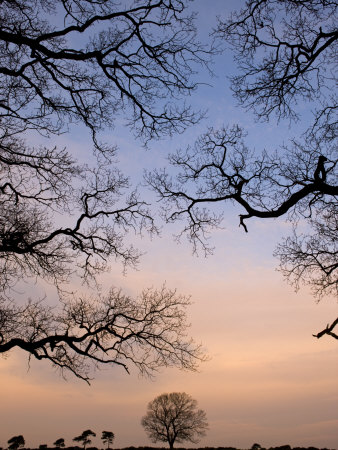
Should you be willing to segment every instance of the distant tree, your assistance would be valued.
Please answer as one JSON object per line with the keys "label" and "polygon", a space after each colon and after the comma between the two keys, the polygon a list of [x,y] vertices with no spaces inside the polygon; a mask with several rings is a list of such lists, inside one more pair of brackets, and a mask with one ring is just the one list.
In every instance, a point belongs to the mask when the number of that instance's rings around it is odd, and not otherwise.
{"label": "distant tree", "polygon": [[40,444],[39,446],[39,450],[44,450],[48,448],[48,445],[46,444]]}
{"label": "distant tree", "polygon": [[141,423],[145,429],[149,437],[154,443],[159,441],[168,442],[170,449],[173,449],[175,442],[182,442],[186,441],[196,443],[205,435],[208,425],[205,412],[202,410],[197,410],[197,402],[187,393],[166,393],[159,396],[149,403],[146,415],[142,418]]}
{"label": "distant tree", "polygon": [[7,441],[9,445],[8,446],[8,450],[16,450],[19,448],[24,446],[25,445],[25,441],[23,436],[22,435],[18,435],[11,438]]}
{"label": "distant tree", "polygon": [[251,450],[258,450],[262,448],[260,444],[256,443],[254,443],[251,448]]}
{"label": "distant tree", "polygon": [[84,450],[86,447],[86,446],[92,442],[90,438],[90,436],[96,437],[96,433],[89,429],[84,431],[83,430],[82,434],[74,438],[73,437],[73,441],[82,443]]}
{"label": "distant tree", "polygon": [[106,443],[109,450],[109,445],[113,443],[115,436],[115,434],[113,432],[109,431],[102,431],[102,434],[101,439],[105,445]]}
{"label": "distant tree", "polygon": [[60,438],[56,440],[53,445],[58,448],[62,448],[65,447],[65,442],[64,438]]}

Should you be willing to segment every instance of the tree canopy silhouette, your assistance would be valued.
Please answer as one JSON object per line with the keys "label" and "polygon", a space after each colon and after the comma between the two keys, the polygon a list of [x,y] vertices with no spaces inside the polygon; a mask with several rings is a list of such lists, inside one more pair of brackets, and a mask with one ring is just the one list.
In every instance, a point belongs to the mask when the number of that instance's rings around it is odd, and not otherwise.
{"label": "tree canopy silhouette", "polygon": [[[338,222],[337,207],[337,150],[336,146],[337,110],[335,55],[337,51],[337,6],[336,2],[297,0],[277,1],[248,0],[243,9],[236,11],[226,20],[220,18],[214,35],[232,49],[240,72],[232,78],[232,88],[235,96],[243,106],[254,111],[258,119],[269,120],[275,114],[278,119],[287,118],[292,122],[298,119],[301,113],[297,106],[300,101],[309,102],[313,107],[313,121],[305,132],[276,151],[262,151],[260,156],[246,145],[244,130],[237,125],[208,130],[194,144],[171,155],[168,160],[178,170],[175,177],[166,170],[158,170],[145,177],[164,204],[163,213],[167,222],[186,220],[182,231],[195,246],[201,245],[205,252],[210,251],[205,237],[211,228],[221,225],[224,215],[211,211],[214,204],[238,204],[243,210],[239,218],[239,225],[248,232],[248,220],[253,217],[263,219],[285,216],[294,224],[294,235],[284,240],[277,248],[275,254],[280,257],[282,272],[297,288],[300,282],[310,284],[318,298],[325,294],[338,294],[337,226]],[[305,219],[308,225],[307,232],[301,236],[297,231],[298,219]],[[317,337],[327,334],[336,337],[329,325],[326,331],[318,333]]]}
{"label": "tree canopy silhouette", "polygon": [[91,436],[94,437],[96,436],[96,433],[89,429],[83,431],[82,434],[74,438],[73,437],[73,441],[82,443],[84,450],[88,444],[89,445],[92,442],[90,438]]}
{"label": "tree canopy silhouette", "polygon": [[25,440],[23,436],[21,435],[17,435],[19,436],[14,436],[8,440],[8,449],[11,450],[16,450],[21,447],[24,447],[25,443]]}
{"label": "tree canopy silhouette", "polygon": [[102,431],[102,434],[101,439],[103,443],[107,445],[107,449],[111,448],[108,446],[111,444],[112,444],[115,438],[115,434],[113,432],[109,431]]}
{"label": "tree canopy silhouette", "polygon": [[[81,378],[88,379],[90,361],[98,366],[102,363],[126,364],[125,360],[136,362],[143,372],[150,372],[158,366],[180,361],[187,369],[198,354],[188,341],[182,341],[182,310],[188,303],[169,292],[148,292],[140,296],[141,305],[113,289],[109,294],[92,305],[89,299],[75,298],[64,287],[77,275],[86,283],[95,283],[97,275],[107,269],[112,258],[127,266],[136,266],[140,255],[130,242],[129,233],[157,232],[147,204],[131,186],[127,177],[117,169],[115,162],[116,147],[100,141],[99,132],[105,128],[112,129],[116,118],[125,119],[126,123],[144,141],[180,131],[199,120],[201,113],[192,111],[181,99],[195,89],[196,83],[192,79],[194,64],[205,64],[210,52],[197,41],[193,16],[186,13],[184,1],[148,0],[119,4],[112,0],[93,2],[89,0],[3,0],[0,11],[0,284],[0,354],[17,347],[40,359],[47,359],[60,368],[69,370]],[[70,150],[51,145],[51,138],[68,131],[73,125],[83,125],[90,131],[94,152],[86,163],[78,163]],[[29,300],[24,306],[17,301],[16,284],[40,280],[55,285],[61,304],[52,309],[42,300]],[[148,355],[159,350],[147,370],[145,357],[135,354],[132,341]],[[167,331],[177,336],[170,348],[162,337]],[[161,315],[171,312],[163,330]],[[166,351],[180,356],[165,361]],[[154,320],[153,328],[148,322]]]}
{"label": "tree canopy silhouette", "polygon": [[197,410],[197,401],[184,392],[180,393],[173,392],[168,394],[163,394],[157,397],[148,404],[147,412],[141,422],[152,442],[167,442],[172,450],[175,442],[181,443],[186,441],[196,443],[205,435],[208,425],[205,412],[202,410]]}
{"label": "tree canopy silhouette", "polygon": [[54,446],[58,448],[62,448],[65,447],[65,440],[64,438],[60,438],[56,440],[53,444]]}

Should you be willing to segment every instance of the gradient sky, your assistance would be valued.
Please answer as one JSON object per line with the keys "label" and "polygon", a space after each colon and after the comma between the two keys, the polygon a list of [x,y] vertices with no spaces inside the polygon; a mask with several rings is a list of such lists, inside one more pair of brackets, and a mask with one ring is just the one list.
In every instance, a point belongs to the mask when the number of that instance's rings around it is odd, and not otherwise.
{"label": "gradient sky", "polygon": [[[295,293],[276,269],[278,262],[271,255],[281,237],[290,231],[290,225],[282,219],[268,221],[250,220],[248,234],[238,227],[238,210],[227,206],[225,228],[212,233],[211,242],[215,247],[214,254],[206,259],[203,255],[193,256],[191,247],[184,240],[179,244],[174,243],[172,234],[177,227],[165,227],[161,238],[136,240],[140,249],[146,252],[137,271],[130,270],[123,276],[119,265],[112,264],[111,272],[99,279],[104,287],[120,286],[128,293],[136,295],[145,287],[166,285],[192,297],[193,303],[188,312],[191,324],[190,333],[195,340],[202,343],[211,358],[195,373],[183,372],[173,369],[163,371],[153,380],[139,378],[135,369],[128,375],[119,368],[107,368],[97,373],[91,386],[70,376],[66,382],[46,363],[32,361],[28,370],[26,354],[16,351],[0,359],[0,447],[7,447],[7,440],[14,435],[23,434],[28,448],[44,444],[51,445],[57,438],[64,437],[67,445],[72,445],[72,439],[88,427],[100,435],[102,430],[111,430],[116,434],[115,447],[150,445],[140,421],[148,402],[163,392],[184,391],[192,395],[206,412],[210,426],[207,436],[200,442],[200,446],[234,446],[248,449],[255,441],[266,447],[284,445],[338,448],[338,365],[337,342],[327,336],[319,340],[311,336],[323,328],[337,316],[337,299],[324,299],[317,305],[307,288]],[[248,143],[259,150],[277,143],[301,129],[302,123],[290,131],[287,123],[256,124],[251,115],[238,108],[231,96],[225,77],[234,71],[231,54],[227,53],[216,59],[215,70],[217,77],[211,80],[201,73],[201,81],[209,81],[214,86],[201,88],[191,99],[195,106],[209,108],[208,119],[179,137],[154,145],[146,152],[119,123],[113,132],[106,131],[105,138],[119,145],[120,167],[135,180],[140,180],[143,169],[163,165],[166,153],[191,142],[210,125],[217,127],[225,123],[240,123],[249,133]],[[205,37],[213,25],[217,14],[225,14],[238,2],[222,0],[197,0],[192,7],[200,13],[199,22],[201,37]],[[60,141],[81,158],[90,151],[89,135],[83,135],[83,130],[74,129],[72,134],[60,137]],[[101,442],[96,437],[92,444],[100,446]]]}

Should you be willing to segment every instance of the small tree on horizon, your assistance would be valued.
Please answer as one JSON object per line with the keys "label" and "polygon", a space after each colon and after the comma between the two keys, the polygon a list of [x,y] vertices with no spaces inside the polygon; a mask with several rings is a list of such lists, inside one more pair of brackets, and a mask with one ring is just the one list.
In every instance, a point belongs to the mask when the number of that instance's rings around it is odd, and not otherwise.
{"label": "small tree on horizon", "polygon": [[145,429],[150,439],[155,443],[159,441],[168,442],[171,450],[172,450],[176,440],[179,443],[186,441],[193,443],[197,443],[201,437],[205,436],[208,425],[206,418],[206,413],[202,410],[197,410],[197,401],[184,392],[180,393],[175,393],[166,393],[157,397],[148,404],[148,409],[146,415],[142,418],[141,423]]}
{"label": "small tree on horizon", "polygon": [[73,437],[73,441],[78,442],[82,442],[83,447],[85,450],[86,446],[92,442],[90,438],[90,436],[96,437],[96,433],[89,429],[84,431],[83,432],[81,435],[74,438]]}
{"label": "small tree on horizon", "polygon": [[115,434],[113,432],[109,431],[102,431],[102,434],[101,439],[105,445],[106,443],[107,445],[107,449],[111,448],[108,446],[113,443],[115,436]]}
{"label": "small tree on horizon", "polygon": [[6,442],[10,445],[8,445],[8,450],[16,450],[20,447],[23,447],[25,444],[25,440],[23,436],[22,435],[18,435],[11,438]]}
{"label": "small tree on horizon", "polygon": [[56,440],[53,444],[54,446],[58,448],[62,448],[65,447],[65,442],[64,438],[60,438]]}

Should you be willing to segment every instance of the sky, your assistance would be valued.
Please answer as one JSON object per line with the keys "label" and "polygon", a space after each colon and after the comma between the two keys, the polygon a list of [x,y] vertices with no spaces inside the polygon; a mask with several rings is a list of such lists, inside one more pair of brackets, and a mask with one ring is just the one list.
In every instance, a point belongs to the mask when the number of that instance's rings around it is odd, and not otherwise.
{"label": "sky", "polygon": [[[211,256],[193,255],[191,246],[183,239],[181,243],[174,242],[172,235],[177,230],[175,226],[164,227],[160,238],[135,240],[144,253],[137,271],[130,269],[123,276],[121,266],[116,264],[99,280],[104,287],[117,286],[136,296],[144,287],[166,285],[181,294],[190,295],[193,302],[187,313],[191,324],[189,333],[197,342],[201,342],[210,359],[201,364],[198,372],[183,372],[176,369],[167,369],[159,372],[155,379],[140,378],[133,367],[130,376],[117,366],[96,372],[91,386],[71,376],[66,381],[47,363],[32,360],[29,368],[25,354],[16,350],[0,360],[0,447],[7,447],[7,440],[14,435],[23,434],[28,448],[51,443],[62,436],[68,445],[72,445],[72,439],[89,427],[99,436],[93,439],[93,445],[102,446],[99,437],[103,429],[113,431],[116,436],[114,447],[151,445],[140,423],[149,402],[163,392],[186,392],[196,399],[208,418],[209,430],[198,446],[231,446],[248,449],[255,441],[265,447],[282,445],[338,448],[338,365],[337,342],[327,336],[317,340],[311,335],[321,330],[337,316],[337,299],[328,298],[316,303],[309,290],[302,288],[297,294],[277,270],[278,262],[272,255],[275,246],[291,229],[284,219],[266,221],[250,220],[248,234],[238,227],[238,209],[226,207],[224,229],[211,233],[211,244],[216,248]],[[214,70],[217,76],[209,81],[212,85],[202,87],[191,99],[193,105],[208,108],[208,118],[181,136],[154,144],[146,151],[120,123],[113,132],[106,131],[105,138],[118,145],[120,168],[128,172],[133,180],[141,179],[143,169],[165,164],[165,154],[191,142],[210,125],[217,127],[225,123],[239,123],[248,130],[251,145],[258,150],[282,143],[286,136],[299,130],[290,130],[287,123],[257,124],[253,117],[238,107],[231,95],[226,77],[235,69],[230,52],[216,58]],[[218,0],[196,0],[193,8],[199,12],[198,24],[202,38],[213,27],[217,14],[226,14],[237,2]],[[80,130],[73,130],[59,139],[81,158],[90,146],[89,137]]]}

